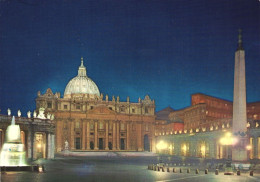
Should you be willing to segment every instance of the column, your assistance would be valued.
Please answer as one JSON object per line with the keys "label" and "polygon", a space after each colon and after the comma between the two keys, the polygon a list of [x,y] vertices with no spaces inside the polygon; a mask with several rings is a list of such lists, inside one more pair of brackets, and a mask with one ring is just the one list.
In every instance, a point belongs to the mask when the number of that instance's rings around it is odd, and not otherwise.
{"label": "column", "polygon": [[[63,145],[65,141],[62,141],[62,135],[63,133],[62,128],[63,130],[62,122],[58,120],[56,123],[56,129],[57,139],[56,137],[57,141],[56,140],[57,147],[56,145],[57,149],[57,152],[59,152],[63,150],[64,148],[61,146]],[[70,142],[69,138],[68,141],[69,142]]]}
{"label": "column", "polygon": [[51,134],[49,133],[47,133],[47,159],[50,159],[51,157],[52,143],[51,138]]}
{"label": "column", "polygon": [[142,137],[141,131],[142,133],[141,128],[141,124],[139,121],[136,125],[137,140],[137,151],[142,151],[142,140],[141,135]]}
{"label": "column", "polygon": [[254,159],[258,159],[258,137],[256,136],[254,136],[252,149],[253,149],[254,154],[253,157]]}
{"label": "column", "polygon": [[126,146],[126,150],[130,150],[130,128],[129,130],[130,126],[128,125],[130,125],[128,121],[127,123],[127,128],[126,126],[127,132],[127,136],[126,141],[127,145]]}
{"label": "column", "polygon": [[87,150],[90,150],[90,123],[91,122],[87,121],[87,139],[86,137],[87,145]]}
{"label": "column", "polygon": [[84,120],[82,124],[83,125],[82,128],[82,150],[85,150],[85,146],[86,140],[85,142],[86,135],[85,137],[86,129],[86,123]]}
{"label": "column", "polygon": [[32,149],[32,158],[35,159],[37,158],[36,154],[37,156],[36,151],[36,146],[35,148],[36,141],[35,132],[32,132],[32,142],[33,140],[32,144],[33,142]]}
{"label": "column", "polygon": [[55,150],[55,136],[53,133],[51,136],[51,156],[49,157],[54,158]]}
{"label": "column", "polygon": [[95,139],[94,144],[94,150],[98,150],[98,130],[97,126],[98,128],[97,124],[98,124],[96,120],[95,123],[95,133],[94,134],[95,138],[94,141]]}
{"label": "column", "polygon": [[32,145],[33,147],[32,142],[32,134],[30,126],[29,129],[27,133],[27,156],[28,158],[32,158]]}
{"label": "column", "polygon": [[74,144],[75,143],[74,140],[74,132],[75,134],[74,129],[74,123],[72,120],[70,123],[71,127],[70,125],[70,150],[74,150],[75,149]]}
{"label": "column", "polygon": [[113,123],[113,150],[116,150],[116,124],[114,120]]}
{"label": "column", "polygon": [[109,136],[109,130],[108,126],[109,128],[108,121],[104,121],[106,122],[106,138],[105,142],[106,140],[105,146],[105,150],[109,150],[108,146]]}
{"label": "column", "polygon": [[120,150],[120,124],[118,120],[117,122],[117,133],[116,131],[117,135],[117,150]]}

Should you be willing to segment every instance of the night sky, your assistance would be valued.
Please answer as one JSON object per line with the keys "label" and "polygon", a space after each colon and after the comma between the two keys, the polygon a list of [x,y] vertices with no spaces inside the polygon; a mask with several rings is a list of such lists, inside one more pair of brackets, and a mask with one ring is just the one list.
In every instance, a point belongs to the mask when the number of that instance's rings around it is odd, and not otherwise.
{"label": "night sky", "polygon": [[0,107],[2,115],[7,113],[7,108],[11,108],[12,114],[17,115],[17,110],[21,109],[23,117],[27,111],[35,109],[35,99],[39,90],[43,93],[49,87],[55,92],[60,92],[62,96],[65,88],[70,79],[76,76],[81,57],[84,57],[84,63],[87,68],[87,74],[97,85],[101,93],[108,94],[111,101],[112,95],[120,96],[120,100],[125,101],[128,95],[131,102],[138,102],[138,97],[144,98],[147,93],[156,102],[156,112],[170,105],[174,109],[180,109],[190,105],[190,95],[198,92],[232,101],[233,97],[234,54],[237,47],[238,28],[243,29],[243,44],[246,54],[247,102],[260,101],[260,0],[171,0],[143,1],[139,0],[125,1],[117,0],[109,1],[65,0],[61,1],[51,0],[0,0]]}

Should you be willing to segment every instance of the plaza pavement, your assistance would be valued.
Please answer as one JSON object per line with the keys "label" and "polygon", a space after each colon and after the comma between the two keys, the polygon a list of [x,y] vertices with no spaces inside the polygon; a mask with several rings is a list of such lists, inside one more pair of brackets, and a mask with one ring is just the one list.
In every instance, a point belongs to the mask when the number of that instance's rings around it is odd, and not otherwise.
{"label": "plaza pavement", "polygon": [[[78,182],[87,181],[94,182],[153,182],[189,181],[195,182],[214,181],[218,182],[229,181],[260,181],[260,177],[259,173],[255,173],[254,176],[249,176],[249,171],[242,171],[241,176],[234,175],[230,176],[225,176],[221,169],[219,175],[215,175],[214,169],[210,169],[208,174],[204,174],[205,165],[211,160],[205,160],[197,158],[188,158],[172,156],[158,156],[157,154],[142,152],[90,152],[71,152],[69,156],[66,156],[62,153],[57,154],[55,159],[47,160],[42,159],[33,162],[36,164],[42,164],[45,166],[46,172],[42,173],[30,172],[7,172],[1,175],[1,182]],[[149,164],[156,164],[161,161],[170,165],[170,172],[155,171],[147,169]],[[176,167],[176,173],[171,172],[173,167]],[[199,174],[195,174],[196,168],[199,168]],[[187,168],[190,168],[190,173],[186,172]],[[182,173],[179,172],[180,168],[182,169]],[[192,166],[188,166],[189,163]],[[176,166],[171,166],[175,164]]]}

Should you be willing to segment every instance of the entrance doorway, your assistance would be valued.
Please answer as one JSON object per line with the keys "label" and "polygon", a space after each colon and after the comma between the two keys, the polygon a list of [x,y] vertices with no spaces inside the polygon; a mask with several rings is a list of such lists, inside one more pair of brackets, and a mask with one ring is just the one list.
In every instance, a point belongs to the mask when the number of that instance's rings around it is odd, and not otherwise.
{"label": "entrance doorway", "polygon": [[104,150],[103,145],[103,138],[99,138],[99,150]]}
{"label": "entrance doorway", "polygon": [[90,149],[93,150],[94,150],[94,142],[92,140],[90,143]]}
{"label": "entrance doorway", "polygon": [[75,144],[75,146],[77,150],[81,149],[80,146],[80,137],[76,137]]}
{"label": "entrance doorway", "polygon": [[121,138],[120,143],[120,148],[121,150],[125,150],[125,139]]}
{"label": "entrance doorway", "polygon": [[144,151],[146,151],[150,152],[150,146],[149,137],[146,133],[146,135],[144,135]]}
{"label": "entrance doorway", "polygon": [[109,142],[108,145],[109,150],[112,150],[112,142]]}

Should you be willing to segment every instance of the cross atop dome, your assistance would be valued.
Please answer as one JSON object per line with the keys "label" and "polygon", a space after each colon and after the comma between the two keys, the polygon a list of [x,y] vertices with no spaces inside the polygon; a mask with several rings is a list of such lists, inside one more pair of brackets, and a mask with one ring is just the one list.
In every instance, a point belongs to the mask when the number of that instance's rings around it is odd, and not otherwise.
{"label": "cross atop dome", "polygon": [[83,57],[81,57],[81,64],[78,70],[78,76],[85,76],[83,77],[87,76],[87,73],[86,68],[83,63]]}
{"label": "cross atop dome", "polygon": [[81,66],[85,66],[83,64],[83,57],[81,57]]}

